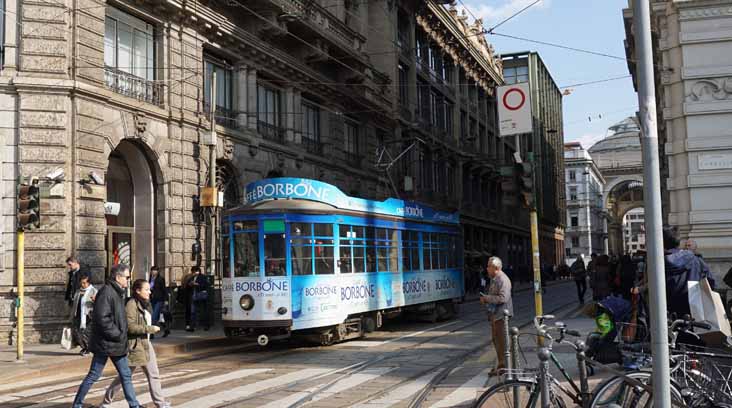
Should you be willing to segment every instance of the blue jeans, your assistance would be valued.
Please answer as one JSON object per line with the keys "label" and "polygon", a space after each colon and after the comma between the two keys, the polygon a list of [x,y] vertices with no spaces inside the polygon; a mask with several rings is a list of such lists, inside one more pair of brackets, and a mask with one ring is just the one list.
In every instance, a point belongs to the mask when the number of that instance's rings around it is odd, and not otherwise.
{"label": "blue jeans", "polygon": [[160,315],[164,304],[164,301],[155,301],[157,302],[152,302],[152,314],[151,318],[153,326],[154,325],[158,325],[159,319],[160,319]]}
{"label": "blue jeans", "polygon": [[133,385],[131,379],[132,375],[128,363],[127,356],[109,356],[94,353],[89,372],[81,384],[78,390],[72,406],[74,408],[82,408],[84,399],[92,386],[101,376],[104,368],[108,359],[111,359],[117,371],[122,384],[123,391],[127,402],[130,408],[138,408],[140,405],[137,400]]}

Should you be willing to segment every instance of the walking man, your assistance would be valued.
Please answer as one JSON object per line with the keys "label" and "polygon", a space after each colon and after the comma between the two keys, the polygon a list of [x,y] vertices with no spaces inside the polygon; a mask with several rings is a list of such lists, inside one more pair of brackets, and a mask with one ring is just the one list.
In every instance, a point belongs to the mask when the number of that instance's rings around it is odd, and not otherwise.
{"label": "walking man", "polygon": [[481,304],[488,305],[487,309],[491,323],[491,329],[492,341],[496,351],[497,359],[497,367],[489,373],[492,376],[498,375],[500,370],[505,369],[504,358],[506,345],[504,335],[504,328],[503,311],[508,310],[511,316],[513,313],[513,307],[511,293],[511,282],[507,275],[502,271],[502,262],[500,258],[496,257],[492,257],[488,260],[487,269],[488,276],[491,280],[487,294],[480,297]]}
{"label": "walking man", "polygon": [[125,292],[129,284],[130,270],[126,264],[118,264],[111,267],[108,283],[102,287],[97,294],[93,314],[93,330],[90,342],[90,350],[93,354],[90,370],[78,389],[73,404],[73,408],[82,408],[84,399],[92,386],[100,377],[108,359],[111,359],[118,373],[126,400],[130,408],[140,408],[133,386],[127,356],[128,349],[127,336],[128,328],[125,307]]}
{"label": "walking man", "polygon": [[577,287],[577,291],[578,297],[580,304],[584,304],[584,300],[585,294],[587,287],[587,273],[584,261],[581,256],[578,256],[574,262],[571,267],[571,273],[573,274],[575,282]]}
{"label": "walking man", "polygon": [[79,288],[79,277],[81,276],[82,272],[79,260],[75,256],[71,255],[66,260],[66,264],[69,269],[65,294],[65,299],[69,306],[73,306],[73,300]]}
{"label": "walking man", "polygon": [[159,272],[159,268],[156,266],[151,266],[149,282],[151,292],[150,301],[152,308],[152,325],[158,326],[158,324],[163,306],[166,300],[166,284],[165,279]]}

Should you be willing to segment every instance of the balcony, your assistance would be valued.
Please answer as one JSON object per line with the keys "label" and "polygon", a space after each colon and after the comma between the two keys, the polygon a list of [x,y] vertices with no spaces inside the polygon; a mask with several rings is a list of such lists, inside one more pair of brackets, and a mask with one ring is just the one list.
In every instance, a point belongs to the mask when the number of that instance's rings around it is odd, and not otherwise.
{"label": "balcony", "polygon": [[306,151],[311,154],[314,154],[318,155],[322,154],[322,144],[317,140],[305,136],[301,136],[301,143]]}
{"label": "balcony", "polygon": [[276,142],[282,144],[284,143],[284,136],[285,132],[283,128],[266,123],[258,120],[257,127],[258,132],[264,139]]}
{"label": "balcony", "polygon": [[109,67],[105,67],[105,83],[108,88],[115,92],[135,99],[153,104],[158,106],[162,105],[163,91],[163,84],[155,81],[147,80],[125,72]]}
{"label": "balcony", "polygon": [[361,52],[362,47],[365,42],[365,38],[355,31],[350,28],[343,22],[325,8],[316,2],[307,0],[273,0],[272,2],[280,7],[284,13],[298,17],[303,22],[323,36],[341,44],[346,49],[357,52]]}
{"label": "balcony", "polygon": [[[237,116],[237,112],[227,108],[219,106],[217,106],[214,114],[216,124],[227,128],[234,129],[238,129]],[[203,108],[206,113],[206,117],[210,120],[209,114],[210,110],[210,106],[208,103],[204,103],[204,107]]]}

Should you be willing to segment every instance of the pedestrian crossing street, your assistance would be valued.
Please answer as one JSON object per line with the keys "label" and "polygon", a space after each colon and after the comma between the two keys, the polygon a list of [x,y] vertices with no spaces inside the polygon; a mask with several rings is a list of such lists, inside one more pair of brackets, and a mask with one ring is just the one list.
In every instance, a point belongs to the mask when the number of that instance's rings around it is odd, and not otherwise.
{"label": "pedestrian crossing street", "polygon": [[[430,381],[442,373],[443,369],[436,368],[412,377],[396,375],[400,369],[396,366],[364,367],[366,361],[342,367],[300,367],[242,368],[229,371],[197,369],[177,369],[161,373],[164,392],[176,408],[203,408],[227,406],[274,408],[299,407],[341,407],[374,408],[401,407],[409,402],[412,397],[430,385]],[[0,406],[44,408],[68,407],[73,400],[81,379],[77,377],[49,384],[32,381],[14,385],[18,388],[29,387],[18,391],[0,394]],[[487,368],[466,381],[438,394],[439,398],[428,398],[422,406],[438,408],[469,406],[478,392],[486,386],[488,379]],[[100,405],[106,387],[113,381],[113,376],[106,376],[97,382],[88,395],[85,404]],[[135,373],[133,379],[139,402],[150,406],[151,402],[146,379],[142,373]],[[121,391],[111,408],[123,408],[127,406]]]}

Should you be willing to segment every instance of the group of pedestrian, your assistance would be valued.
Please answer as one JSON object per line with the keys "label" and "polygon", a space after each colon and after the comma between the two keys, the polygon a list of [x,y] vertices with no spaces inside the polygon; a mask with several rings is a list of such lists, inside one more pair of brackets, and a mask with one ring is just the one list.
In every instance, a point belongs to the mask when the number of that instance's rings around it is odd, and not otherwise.
{"label": "group of pedestrian", "polygon": [[183,277],[181,281],[181,286],[178,291],[177,300],[184,308],[186,331],[193,332],[197,324],[203,327],[204,331],[208,331],[210,327],[209,310],[209,300],[208,296],[209,288],[209,283],[207,277],[201,273],[201,269],[197,266],[193,266],[188,274]]}
{"label": "group of pedestrian", "polygon": [[[157,408],[170,406],[163,396],[158,367],[154,349],[149,337],[160,331],[160,327],[152,324],[151,285],[146,279],[136,279],[132,285],[132,297],[126,301],[126,293],[131,278],[129,266],[122,264],[118,264],[111,267],[108,281],[98,291],[93,302],[93,310],[91,314],[91,322],[92,329],[87,348],[93,355],[89,371],[79,387],[72,405],[75,408],[82,408],[84,399],[92,386],[99,379],[108,360],[112,361],[118,374],[117,378],[110,384],[105,393],[103,407],[113,402],[114,395],[121,388],[130,408],[140,407],[132,382],[132,374],[138,367],[142,369],[147,378],[153,403]],[[72,279],[79,271],[69,274]]]}

